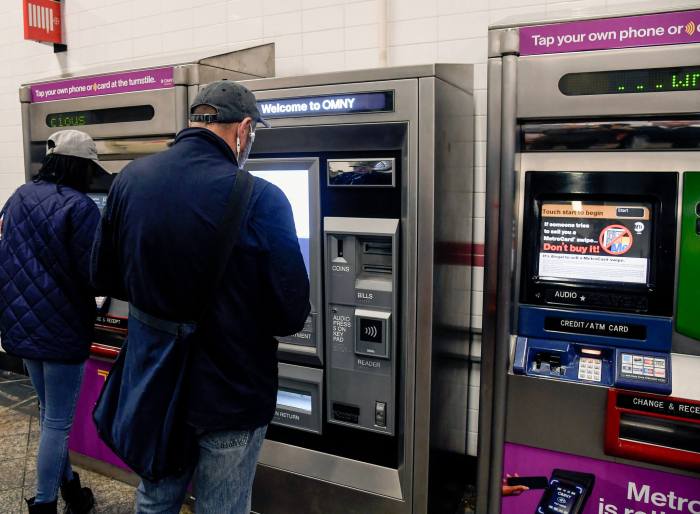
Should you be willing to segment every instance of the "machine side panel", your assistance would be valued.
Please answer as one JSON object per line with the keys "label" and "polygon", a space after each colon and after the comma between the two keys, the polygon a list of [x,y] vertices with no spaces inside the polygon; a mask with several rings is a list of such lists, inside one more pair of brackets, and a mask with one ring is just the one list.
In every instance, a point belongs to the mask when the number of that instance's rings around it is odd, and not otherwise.
{"label": "machine side panel", "polygon": [[[436,94],[435,133],[433,300],[432,367],[431,376],[430,473],[429,512],[456,510],[456,505],[443,504],[449,496],[441,493],[442,488],[454,484],[466,483],[469,466],[466,461],[469,420],[479,405],[469,405],[468,399],[470,370],[472,276],[474,267],[473,254],[473,193],[474,189],[473,164],[473,96],[439,79],[435,83]],[[477,431],[474,422],[470,430]]]}

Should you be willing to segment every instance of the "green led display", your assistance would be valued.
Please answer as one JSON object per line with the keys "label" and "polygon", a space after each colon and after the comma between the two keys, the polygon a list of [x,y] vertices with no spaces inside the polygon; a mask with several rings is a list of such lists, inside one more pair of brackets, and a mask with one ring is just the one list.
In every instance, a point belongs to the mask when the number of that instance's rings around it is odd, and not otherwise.
{"label": "green led display", "polygon": [[143,121],[147,121],[153,118],[155,113],[154,108],[150,105],[138,105],[132,106],[78,111],[50,113],[46,117],[45,121],[47,126],[51,128],[78,127],[80,126]]}
{"label": "green led display", "polygon": [[562,93],[569,96],[608,94],[627,94],[684,91],[700,91],[700,66],[685,66],[687,67],[659,68],[572,73],[562,76],[559,82],[559,88]]}

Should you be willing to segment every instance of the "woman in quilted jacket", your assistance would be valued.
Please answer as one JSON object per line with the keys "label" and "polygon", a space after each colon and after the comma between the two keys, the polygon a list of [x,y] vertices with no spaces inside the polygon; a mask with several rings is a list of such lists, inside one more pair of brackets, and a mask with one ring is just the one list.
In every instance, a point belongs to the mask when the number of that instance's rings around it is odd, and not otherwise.
{"label": "woman in quilted jacket", "polygon": [[40,170],[34,180],[18,188],[0,212],[0,332],[3,348],[9,353],[23,359],[39,399],[41,430],[37,462],[37,488],[35,497],[27,501],[29,513],[56,513],[59,487],[68,513],[87,513],[94,510],[94,497],[89,488],[81,487],[78,475],[72,471],[68,456],[68,437],[72,424],[86,360],[89,354],[95,314],[95,294],[89,283],[89,266],[91,247],[100,216],[97,206],[86,194],[92,178],[105,173],[98,164],[95,143],[87,134],[73,129],[52,134],[47,141],[47,154]]}

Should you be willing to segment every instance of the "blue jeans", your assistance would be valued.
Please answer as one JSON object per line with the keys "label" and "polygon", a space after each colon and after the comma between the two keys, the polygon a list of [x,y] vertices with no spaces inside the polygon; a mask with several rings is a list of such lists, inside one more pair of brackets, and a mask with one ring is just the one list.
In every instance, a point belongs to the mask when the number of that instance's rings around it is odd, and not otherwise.
{"label": "blue jeans", "polygon": [[154,483],[143,479],[137,490],[136,499],[136,514],[179,514],[188,486],[194,474],[195,509],[197,513],[208,514],[249,514],[251,509],[251,491],[259,453],[268,427],[264,426],[252,431],[224,431],[205,433],[199,437],[199,455],[197,464],[179,477],[170,477]]}
{"label": "blue jeans", "polygon": [[83,375],[84,364],[66,364],[57,362],[43,361],[25,359],[24,362],[38,396],[40,407],[40,425],[41,429],[37,459],[37,489],[35,503],[48,503],[57,499],[58,491],[62,483],[72,480],[73,473],[68,456],[68,439],[72,424]]}

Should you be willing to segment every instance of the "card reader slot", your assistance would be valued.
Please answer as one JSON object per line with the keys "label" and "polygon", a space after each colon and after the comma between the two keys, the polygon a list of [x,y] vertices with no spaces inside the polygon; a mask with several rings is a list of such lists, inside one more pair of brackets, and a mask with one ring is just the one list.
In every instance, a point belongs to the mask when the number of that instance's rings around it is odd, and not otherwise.
{"label": "card reader slot", "polygon": [[363,264],[362,267],[363,272],[373,273],[388,274],[392,274],[392,266],[385,264]]}
{"label": "card reader slot", "polygon": [[365,254],[378,255],[392,256],[392,244],[390,240],[387,241],[364,241],[362,244],[362,249]]}
{"label": "card reader slot", "polygon": [[357,407],[340,403],[333,402],[332,406],[333,416],[334,419],[340,421],[349,423],[358,424],[359,420],[360,409]]}
{"label": "card reader slot", "polygon": [[671,420],[645,416],[629,413],[622,413],[620,421],[620,438],[641,443],[665,447],[697,453],[700,453],[700,424],[690,423],[678,420]]}

